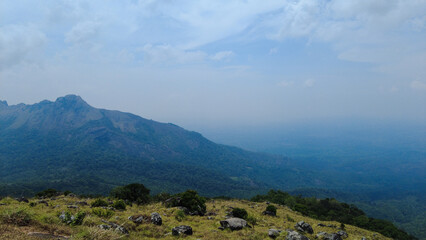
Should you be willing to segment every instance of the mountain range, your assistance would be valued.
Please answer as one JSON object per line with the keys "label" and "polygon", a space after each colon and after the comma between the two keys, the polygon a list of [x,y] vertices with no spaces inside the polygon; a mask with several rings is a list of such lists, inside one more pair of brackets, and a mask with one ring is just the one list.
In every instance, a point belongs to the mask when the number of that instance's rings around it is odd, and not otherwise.
{"label": "mountain range", "polygon": [[0,182],[0,193],[31,195],[35,192],[49,187],[86,194],[106,194],[115,186],[132,182],[142,182],[155,192],[165,191],[176,192],[194,188],[206,196],[225,195],[240,197],[247,196],[273,188],[297,187],[309,184],[309,178],[300,179],[296,164],[284,157],[251,152],[234,147],[217,144],[208,140],[198,133],[189,131],[170,123],[162,123],[147,119],[128,113],[94,108],[77,95],[68,95],[53,102],[47,100],[31,105],[20,104],[9,106],[6,101],[0,102]]}

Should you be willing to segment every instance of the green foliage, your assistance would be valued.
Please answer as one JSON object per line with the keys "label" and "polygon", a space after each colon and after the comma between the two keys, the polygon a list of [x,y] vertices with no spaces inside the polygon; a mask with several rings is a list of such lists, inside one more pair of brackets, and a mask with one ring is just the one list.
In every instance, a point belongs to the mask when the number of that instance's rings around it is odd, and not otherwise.
{"label": "green foliage", "polygon": [[315,198],[304,198],[300,196],[292,196],[286,192],[270,190],[266,195],[257,195],[250,200],[259,202],[268,201],[288,206],[293,210],[297,211],[307,216],[321,220],[342,222],[341,228],[344,229],[344,224],[348,224],[353,225],[381,233],[385,236],[401,240],[411,240],[416,238],[397,228],[391,222],[372,218],[368,218],[362,210],[358,209],[355,205],[351,205],[337,201],[337,200],[328,198],[319,200],[319,201]]}
{"label": "green foliage", "polygon": [[11,210],[3,211],[0,216],[1,222],[5,224],[10,224],[20,226],[27,226],[31,223],[32,219],[32,214],[31,214],[24,208],[18,208],[20,209],[15,209]]}
{"label": "green foliage", "polygon": [[63,193],[65,197],[66,196],[67,196],[73,192],[66,190],[68,191],[66,191]]}
{"label": "green foliage", "polygon": [[232,211],[232,216],[239,218],[246,219],[247,219],[248,215],[247,211],[245,209],[239,208],[234,208]]}
{"label": "green foliage", "polygon": [[252,215],[248,215],[246,219],[246,220],[253,228],[257,223],[258,219],[254,216]]}
{"label": "green foliage", "polygon": [[58,195],[58,191],[54,189],[46,189],[46,190],[39,192],[35,195],[36,197],[43,198],[50,198]]}
{"label": "green foliage", "polygon": [[296,221],[292,218],[287,214],[286,213],[286,217],[287,221],[291,222],[295,222]]}
{"label": "green foliage", "polygon": [[108,202],[107,202],[104,200],[99,198],[95,200],[91,205],[93,207],[107,207],[109,205]]}
{"label": "green foliage", "polygon": [[34,202],[30,202],[29,205],[30,207],[34,207],[38,204]]}
{"label": "green foliage", "polygon": [[108,209],[98,208],[92,208],[92,213],[99,217],[104,218],[109,218],[114,215],[114,211]]}
{"label": "green foliage", "polygon": [[172,195],[168,193],[163,192],[153,196],[152,199],[153,202],[164,202],[172,197]]}
{"label": "green foliage", "polygon": [[62,223],[63,222],[69,225],[73,226],[80,225],[82,224],[84,219],[86,215],[87,214],[83,211],[80,211],[73,215],[68,211],[67,211],[63,214],[66,216],[62,219]]}
{"label": "green foliage", "polygon": [[124,201],[120,199],[116,201],[115,200],[112,206],[113,207],[118,210],[124,210],[126,209],[126,205]]}
{"label": "green foliage", "polygon": [[166,204],[167,207],[179,207],[177,206],[185,207],[187,210],[186,214],[187,213],[191,215],[198,215],[203,216],[206,212],[206,206],[205,204],[206,200],[205,198],[198,195],[196,191],[192,190],[188,190],[184,192],[177,194],[167,203]]}
{"label": "green foliage", "polygon": [[115,198],[121,199],[127,201],[133,202],[139,205],[149,203],[150,198],[149,197],[150,190],[146,188],[143,184],[135,183],[130,184],[125,186],[117,187],[111,191],[111,196]]}
{"label": "green foliage", "polygon": [[175,212],[175,219],[180,222],[186,218],[186,216],[184,212],[185,211],[183,211],[179,209]]}
{"label": "green foliage", "polygon": [[277,208],[273,205],[269,204],[271,205],[269,205],[266,207],[266,211],[268,211],[274,213],[275,216],[277,212]]}

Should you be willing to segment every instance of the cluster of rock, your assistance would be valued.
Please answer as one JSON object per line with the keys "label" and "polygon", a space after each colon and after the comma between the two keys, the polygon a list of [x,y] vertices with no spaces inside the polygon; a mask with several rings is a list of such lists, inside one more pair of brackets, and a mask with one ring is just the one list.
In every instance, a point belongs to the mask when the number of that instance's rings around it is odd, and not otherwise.
{"label": "cluster of rock", "polygon": [[115,223],[110,222],[105,220],[102,220],[103,223],[106,223],[99,226],[99,227],[104,230],[109,230],[111,229],[117,232],[124,234],[129,234],[129,231],[125,228],[122,226]]}
{"label": "cluster of rock", "polygon": [[182,226],[178,226],[172,229],[172,235],[176,236],[183,235],[192,235],[193,233],[193,231],[191,227],[186,225],[180,225]]}
{"label": "cluster of rock", "polygon": [[162,219],[159,213],[155,212],[153,214],[152,212],[150,217],[146,215],[134,215],[127,218],[136,224],[151,223],[155,225],[161,226],[162,224]]}

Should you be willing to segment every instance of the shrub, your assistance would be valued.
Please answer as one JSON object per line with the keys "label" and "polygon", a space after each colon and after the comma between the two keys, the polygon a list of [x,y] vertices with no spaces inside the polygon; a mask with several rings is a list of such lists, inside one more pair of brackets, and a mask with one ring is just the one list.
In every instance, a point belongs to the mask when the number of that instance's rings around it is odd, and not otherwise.
{"label": "shrub", "polygon": [[93,208],[92,211],[92,213],[101,218],[109,218],[114,215],[114,211],[108,209],[98,208]]}
{"label": "shrub", "polygon": [[168,202],[166,204],[167,207],[179,207],[177,206],[185,207],[187,210],[186,214],[194,215],[198,215],[203,216],[206,212],[205,198],[202,197],[198,195],[196,191],[192,190],[187,190],[186,192],[180,193],[176,195]]}
{"label": "shrub", "polygon": [[152,200],[155,202],[164,202],[172,197],[172,195],[168,193],[160,193],[152,197]]}
{"label": "shrub", "polygon": [[67,196],[73,192],[67,190],[68,191],[66,191],[62,194],[65,196]]}
{"label": "shrub", "polygon": [[239,208],[234,208],[232,211],[232,216],[239,218],[246,219],[247,219],[248,215],[247,211],[245,209]]}
{"label": "shrub", "polygon": [[11,224],[19,226],[27,226],[31,223],[32,219],[32,217],[30,213],[25,209],[14,209],[12,210],[6,211],[1,214],[1,219],[4,224]]}
{"label": "shrub", "polygon": [[126,205],[124,201],[120,199],[120,200],[115,201],[112,206],[113,207],[116,209],[120,210],[124,210],[126,209]]}
{"label": "shrub", "polygon": [[143,184],[135,183],[133,183],[128,185],[114,188],[111,192],[112,197],[136,203],[139,205],[141,204],[145,204],[149,202],[149,196],[150,190],[146,188]]}
{"label": "shrub", "polygon": [[108,202],[107,202],[104,200],[99,198],[95,200],[91,205],[93,207],[106,207],[108,206]]}
{"label": "shrub", "polygon": [[54,189],[46,189],[46,190],[39,192],[35,195],[36,197],[41,198],[50,198],[58,195],[58,191]]}
{"label": "shrub", "polygon": [[179,210],[176,211],[175,215],[175,219],[180,222],[181,221],[186,218],[184,211],[183,211],[179,209]]}
{"label": "shrub", "polygon": [[295,222],[296,221],[287,214],[286,216],[287,220],[291,222]]}
{"label": "shrub", "polygon": [[254,216],[253,215],[249,215],[248,217],[247,215],[246,221],[254,227],[257,223],[257,218]]}
{"label": "shrub", "polygon": [[69,212],[68,211],[63,214],[64,215],[63,218],[61,218],[62,222],[66,223],[67,224],[72,226],[81,225],[86,215],[86,213],[81,211],[77,212],[74,216]]}
{"label": "shrub", "polygon": [[275,216],[276,215],[277,209],[274,205],[269,205],[266,207],[266,211],[272,212]]}

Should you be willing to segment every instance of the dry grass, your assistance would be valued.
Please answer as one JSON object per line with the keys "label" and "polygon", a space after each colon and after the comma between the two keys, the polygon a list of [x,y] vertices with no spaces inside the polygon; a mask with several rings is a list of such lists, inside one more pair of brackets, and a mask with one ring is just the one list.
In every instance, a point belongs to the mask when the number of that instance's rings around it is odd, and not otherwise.
{"label": "dry grass", "polygon": [[[83,240],[132,239],[177,239],[170,234],[172,228],[181,225],[190,225],[193,229],[193,235],[185,237],[185,239],[216,239],[268,239],[267,231],[271,228],[282,230],[293,229],[296,222],[302,220],[310,224],[314,230],[314,235],[306,234],[308,238],[313,239],[316,233],[323,231],[331,233],[336,232],[336,228],[320,227],[316,225],[321,222],[326,225],[331,224],[341,226],[339,222],[332,222],[320,221],[303,216],[283,206],[277,206],[277,218],[260,214],[266,209],[267,203],[257,203],[241,200],[216,200],[207,202],[207,212],[216,212],[210,221],[207,216],[202,217],[196,216],[187,216],[179,221],[175,216],[178,210],[177,208],[166,208],[159,203],[140,206],[134,205],[123,211],[116,211],[107,220],[124,226],[130,231],[130,235],[126,236],[110,230],[101,230],[98,226],[102,223],[101,218],[95,215],[89,206],[79,206],[79,209],[68,209],[67,205],[74,204],[78,201],[87,201],[89,205],[94,200],[60,196],[57,200],[49,201],[49,206],[39,204],[30,208],[28,203],[21,203],[7,198],[0,201],[8,204],[0,207],[0,215],[2,219],[0,226],[0,239],[37,239],[28,237],[27,232],[43,232],[58,235],[69,236],[73,239]],[[222,231],[218,229],[220,225],[219,221],[224,219],[230,207],[244,208],[252,218],[257,219],[255,227],[232,232],[228,230]],[[345,230],[349,235],[348,240],[365,238],[373,240],[389,239],[379,234],[352,226],[347,225]],[[163,226],[147,224],[136,225],[127,218],[132,215],[149,215],[153,212],[159,212],[163,219]],[[87,214],[81,226],[68,226],[59,220],[58,215],[64,211],[69,211],[73,214],[79,211],[83,211]],[[27,213],[30,218],[28,224],[21,224]],[[284,233],[277,239],[286,239]]]}

